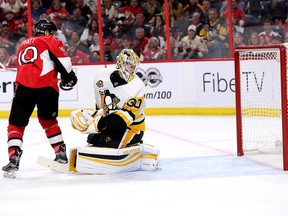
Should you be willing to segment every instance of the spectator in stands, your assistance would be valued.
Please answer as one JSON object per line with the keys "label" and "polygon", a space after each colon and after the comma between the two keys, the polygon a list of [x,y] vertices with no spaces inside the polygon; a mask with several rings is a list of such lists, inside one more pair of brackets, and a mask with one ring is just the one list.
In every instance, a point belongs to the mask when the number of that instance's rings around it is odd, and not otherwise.
{"label": "spectator in stands", "polygon": [[[239,0],[231,0],[232,18],[232,24],[235,25],[243,27],[245,23],[246,19],[246,15],[243,10],[239,7],[238,6]],[[228,9],[227,9],[220,15],[223,20],[227,22]]]}
{"label": "spectator in stands", "polygon": [[[17,19],[15,22],[15,34],[19,37],[28,37],[28,11],[27,7],[25,8],[23,8],[21,18]],[[34,26],[34,23],[32,19],[32,26]]]}
{"label": "spectator in stands", "polygon": [[288,28],[286,21],[284,23],[280,18],[279,20],[275,20],[275,22],[273,24],[273,29],[274,31],[279,33],[280,34],[283,39],[284,37],[284,32],[288,31],[287,30],[287,26]]}
{"label": "spectator in stands", "polygon": [[93,18],[89,20],[88,25],[84,30],[80,38],[80,41],[87,45],[87,46],[91,46],[91,45],[93,42],[93,36],[96,32],[98,36],[98,23],[97,19],[93,17]]}
{"label": "spectator in stands", "polygon": [[196,34],[199,36],[204,38],[205,37],[207,33],[206,28],[205,30],[203,23],[202,25],[200,17],[202,15],[198,12],[194,12],[192,15],[192,17],[191,24],[195,26],[196,28]]}
{"label": "spectator in stands", "polygon": [[245,4],[244,11],[246,15],[251,15],[255,17],[261,18],[261,12],[262,14],[261,9],[262,11],[261,1],[249,0],[245,0]]}
{"label": "spectator in stands", "polygon": [[190,18],[191,18],[193,13],[195,12],[199,12],[201,15],[201,21],[204,17],[204,10],[203,6],[199,3],[198,2],[197,0],[189,0],[189,1],[184,8],[184,11],[187,17]]}
{"label": "spectator in stands", "polygon": [[273,36],[272,39],[271,44],[273,45],[282,44],[283,42],[281,35],[275,35],[277,36]]}
{"label": "spectator in stands", "polygon": [[132,45],[132,42],[127,35],[123,35],[122,38],[121,43],[122,41],[121,47],[117,50],[115,52],[114,56],[118,56],[119,54],[122,50],[123,49],[133,49],[133,50],[138,56],[139,58],[140,56],[140,51],[138,47]]}
{"label": "spectator in stands", "polygon": [[204,0],[202,1],[203,11],[203,16],[201,22],[204,26],[205,25],[208,24],[209,26],[209,17],[208,12],[211,7],[211,1],[209,0]]}
{"label": "spectator in stands", "polygon": [[201,58],[206,57],[208,53],[208,50],[204,40],[199,36],[197,34],[197,28],[193,24],[189,26],[187,30],[188,34],[187,36],[183,37],[181,41],[186,43],[187,44],[187,48],[186,50],[187,54],[186,58],[188,59]]}
{"label": "spectator in stands", "polygon": [[107,38],[103,40],[103,43],[104,47],[103,45],[104,57],[104,62],[111,62],[115,61],[115,56],[114,56],[112,51],[111,50],[111,40],[108,38]]}
{"label": "spectator in stands", "polygon": [[148,47],[141,53],[140,57],[140,61],[147,60],[160,60],[164,58],[164,54],[163,50],[159,47],[159,42],[158,38],[154,37],[150,37],[152,38],[149,38]]}
{"label": "spectator in stands", "polygon": [[21,10],[21,9],[26,8],[27,8],[27,0],[17,0],[18,5],[20,6],[20,12]]}
{"label": "spectator in stands", "polygon": [[143,11],[143,15],[145,16],[147,22],[149,22],[155,15],[160,13],[161,11],[161,5],[159,1],[155,0],[148,0],[142,4]]}
{"label": "spectator in stands", "polygon": [[16,32],[17,18],[16,20],[15,14],[11,11],[7,11],[5,14],[5,21],[7,21],[9,25],[9,29],[13,31],[14,32]]}
{"label": "spectator in stands", "polygon": [[177,14],[179,14],[182,10],[183,12],[183,6],[181,2],[177,0],[170,0],[172,11],[172,13],[175,21]]}
{"label": "spectator in stands", "polygon": [[84,0],[75,0],[76,6],[76,7],[80,8],[80,9],[82,13],[82,15],[87,21],[88,23],[88,21],[92,16],[92,12],[90,8],[85,4],[84,5]]}
{"label": "spectator in stands", "polygon": [[107,15],[109,22],[114,22],[116,19],[118,14],[118,10],[120,5],[116,4],[113,4],[112,0],[103,0],[103,4],[105,9],[105,14]]}
{"label": "spectator in stands", "polygon": [[85,53],[88,57],[91,53],[91,52],[88,46],[84,43],[80,41],[80,37],[78,32],[77,31],[73,31],[71,34],[70,39],[71,42],[76,45],[76,49],[81,51]]}
{"label": "spectator in stands", "polygon": [[272,44],[272,38],[276,36],[281,35],[277,32],[273,31],[273,24],[272,20],[268,19],[264,21],[263,26],[263,30],[265,30],[259,33],[260,39],[261,46],[262,45],[267,45]]}
{"label": "spectator in stands", "polygon": [[[168,11],[169,23],[169,27],[173,27],[174,25],[175,18],[174,17],[172,7],[172,2],[170,1],[168,1]],[[162,5],[161,11],[160,15],[161,14],[164,19],[166,15],[165,14],[165,8],[163,3]],[[159,14],[156,14],[154,18],[154,22],[155,21],[155,17]]]}
{"label": "spectator in stands", "polygon": [[47,13],[52,21],[54,22],[58,29],[59,28],[60,28],[62,24],[66,19],[68,15],[68,14],[67,10],[63,6],[59,0],[53,0],[51,5],[50,8],[47,9]]}
{"label": "spectator in stands", "polygon": [[92,12],[92,16],[97,15],[98,6],[98,2],[94,0],[85,0],[89,2],[86,2],[86,5],[90,8]]}
{"label": "spectator in stands", "polygon": [[282,20],[278,20],[274,23],[277,25],[273,28],[275,29],[279,32],[282,37],[282,34],[284,39],[284,35],[287,31],[288,33],[288,16],[287,19],[283,22]]}
{"label": "spectator in stands", "polygon": [[[177,55],[175,53],[175,49],[177,49],[177,40],[172,36],[170,36],[170,46],[171,58],[173,59],[177,59]],[[163,59],[167,59],[167,55],[168,51],[167,50],[167,46],[165,46],[164,48],[163,46],[164,56],[163,54]]]}
{"label": "spectator in stands", "polygon": [[89,47],[90,51],[92,49],[95,49],[100,50],[99,35],[98,33],[94,33],[92,39],[92,41],[90,42],[92,42]]}
{"label": "spectator in stands", "polygon": [[130,0],[130,1],[129,5],[124,6],[120,8],[119,9],[119,13],[123,13],[124,14],[128,12],[132,13],[134,16],[135,17],[138,13],[142,13],[142,9],[139,5],[139,0]]}
{"label": "spectator in stands", "polygon": [[261,45],[260,41],[260,37],[258,33],[258,32],[253,31],[253,32],[250,33],[248,39],[248,45],[252,46],[256,46]]}
{"label": "spectator in stands", "polygon": [[77,7],[73,8],[73,13],[70,15],[68,15],[67,19],[64,23],[63,30],[65,31],[63,32],[67,39],[69,39],[73,31],[77,31],[79,35],[83,35],[82,34],[87,24],[87,21],[82,15],[81,9]]}
{"label": "spectator in stands", "polygon": [[66,44],[67,42],[66,36],[64,34],[62,28],[63,30],[62,26],[63,28],[63,24],[62,24],[60,29],[57,30],[57,38],[63,42],[63,44]]}
{"label": "spectator in stands", "polygon": [[152,27],[149,25],[145,24],[145,18],[143,14],[141,13],[140,13],[136,15],[134,24],[133,24],[129,30],[129,34],[133,37],[130,38],[133,40],[135,39],[135,31],[138,27],[142,27],[144,29],[145,35],[145,36],[149,38],[151,37],[151,33]]}
{"label": "spectator in stands", "polygon": [[31,0],[31,13],[32,19],[35,21],[33,22],[38,21],[41,16],[41,15],[46,14],[46,10],[42,5],[42,1],[40,0]]}
{"label": "spectator in stands", "polygon": [[274,22],[277,20],[282,20],[283,22],[286,20],[287,16],[287,6],[285,3],[285,2],[278,0],[271,0],[269,3],[264,5],[264,9],[262,10],[263,14],[263,18],[266,19],[271,19],[273,23]]}
{"label": "spectator in stands", "polygon": [[172,27],[171,31],[172,35],[176,40],[180,40],[182,37],[187,35],[187,29],[190,24],[190,22],[186,16],[185,15],[183,10],[177,14],[175,19],[174,24]]}
{"label": "spectator in stands", "polygon": [[111,50],[113,53],[117,52],[117,50],[121,48],[122,44],[122,34],[118,33],[115,33],[112,40],[110,41],[112,41],[111,46]]}
{"label": "spectator in stands", "polygon": [[15,17],[18,17],[20,13],[20,6],[16,0],[6,0],[8,1],[4,4],[3,8],[4,12],[5,13],[9,11],[12,11],[14,13]]}
{"label": "spectator in stands", "polygon": [[186,42],[184,41],[179,41],[174,49],[173,59],[186,59],[186,58],[188,54],[187,50],[188,48],[188,46]]}
{"label": "spectator in stands", "polygon": [[155,14],[155,18],[151,31],[151,35],[158,38],[159,40],[160,38],[158,37],[161,37],[165,39],[166,37],[165,25],[164,18],[162,14],[157,14],[156,16]]}
{"label": "spectator in stands", "polygon": [[[115,26],[111,24],[113,24],[113,22],[110,22],[108,18],[108,15],[105,14],[105,8],[103,4],[101,4],[101,14],[102,18],[101,23],[102,21],[102,26],[103,38],[109,37],[113,35],[112,30]],[[98,15],[94,15],[92,18],[97,20],[98,22]],[[99,25],[99,22],[98,23]]]}
{"label": "spectator in stands", "polygon": [[244,37],[242,33],[240,32],[235,31],[234,34],[234,39],[233,37],[234,41],[234,47],[243,46],[247,45],[244,43]]}
{"label": "spectator in stands", "polygon": [[0,35],[0,45],[1,47],[5,47],[9,54],[10,56],[13,52],[14,54],[14,44],[16,43],[17,39],[13,31],[9,29],[9,26],[7,22],[6,21],[2,21]]}
{"label": "spectator in stands", "polygon": [[89,50],[91,50],[91,53],[90,62],[100,62],[100,50],[96,48],[98,47],[93,47]]}
{"label": "spectator in stands", "polygon": [[146,36],[145,38],[145,33],[143,28],[140,27],[135,30],[136,39],[132,42],[132,45],[136,47],[140,50],[140,55],[143,52],[148,43],[149,40]]}
{"label": "spectator in stands", "polygon": [[4,47],[0,47],[0,62],[5,65],[7,65],[8,61],[10,57],[9,53],[7,51]]}
{"label": "spectator in stands", "polygon": [[209,56],[209,57],[214,58],[228,57],[229,52],[228,47],[229,47],[228,42],[228,30],[225,23],[222,22],[218,17],[218,16],[217,12],[215,8],[211,8],[209,11],[209,21],[210,19],[208,30],[207,28],[207,33],[206,40],[207,38],[206,44],[208,48]]}
{"label": "spectator in stands", "polygon": [[82,51],[77,49],[77,45],[75,43],[71,42],[69,42],[67,47],[67,51],[73,65],[84,64],[89,64],[90,62],[90,61],[86,53],[82,52]]}
{"label": "spectator in stands", "polygon": [[[118,14],[116,21],[114,24],[115,27],[112,30],[112,31],[115,35],[115,33],[125,34],[129,34],[131,28],[135,20],[135,19],[134,15],[130,12],[128,10],[125,14],[121,13]],[[132,34],[131,36],[133,36]]]}

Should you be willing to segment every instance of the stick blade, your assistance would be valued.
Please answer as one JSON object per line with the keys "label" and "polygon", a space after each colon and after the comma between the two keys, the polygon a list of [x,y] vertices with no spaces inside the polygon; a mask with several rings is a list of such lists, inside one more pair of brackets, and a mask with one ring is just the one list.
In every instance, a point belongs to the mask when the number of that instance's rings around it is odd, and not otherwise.
{"label": "stick blade", "polygon": [[41,156],[38,156],[37,160],[37,164],[46,168],[48,168],[52,170],[57,172],[64,173],[69,172],[69,166],[68,162],[67,164],[62,164],[50,159],[40,155]]}

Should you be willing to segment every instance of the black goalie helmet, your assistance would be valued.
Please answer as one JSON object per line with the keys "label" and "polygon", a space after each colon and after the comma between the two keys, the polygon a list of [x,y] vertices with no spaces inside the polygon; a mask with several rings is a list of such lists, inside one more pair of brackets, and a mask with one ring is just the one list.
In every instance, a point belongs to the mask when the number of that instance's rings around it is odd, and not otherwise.
{"label": "black goalie helmet", "polygon": [[57,32],[57,28],[55,24],[51,21],[47,19],[41,19],[37,21],[34,26],[33,30],[33,34],[34,36],[41,35],[45,35],[45,31],[47,30],[52,34],[56,33]]}

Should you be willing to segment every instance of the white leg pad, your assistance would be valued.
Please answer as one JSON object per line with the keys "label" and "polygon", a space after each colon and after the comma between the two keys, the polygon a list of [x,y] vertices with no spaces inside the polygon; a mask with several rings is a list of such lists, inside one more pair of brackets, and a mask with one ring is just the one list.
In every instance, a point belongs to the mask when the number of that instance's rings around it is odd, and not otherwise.
{"label": "white leg pad", "polygon": [[146,171],[151,171],[161,169],[159,158],[160,150],[153,146],[148,144],[141,144],[142,149],[141,150],[142,156],[141,160],[141,164],[140,169]]}
{"label": "white leg pad", "polygon": [[158,159],[160,150],[151,145],[141,144],[136,146],[120,149],[116,149],[84,146],[82,147],[77,147],[76,164],[75,171],[80,173],[101,174],[108,174],[128,172],[140,170],[156,170],[160,168],[159,159]]}
{"label": "white leg pad", "polygon": [[140,146],[131,147],[120,149],[103,148],[95,147],[78,147],[77,152],[76,171],[81,173],[102,174],[107,174],[127,172],[135,171],[140,169],[141,151]]}

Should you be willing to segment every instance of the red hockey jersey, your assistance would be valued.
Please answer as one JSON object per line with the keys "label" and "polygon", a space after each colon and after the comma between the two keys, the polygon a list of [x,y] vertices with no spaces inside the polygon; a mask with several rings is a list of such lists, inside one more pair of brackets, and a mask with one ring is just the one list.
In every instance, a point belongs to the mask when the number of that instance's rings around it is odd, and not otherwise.
{"label": "red hockey jersey", "polygon": [[38,36],[29,38],[24,41],[21,45],[18,51],[18,70],[16,78],[16,83],[27,87],[32,88],[52,87],[59,91],[58,85],[58,80],[57,76],[58,72],[62,74],[66,74],[72,70],[72,65],[70,57],[67,54],[64,48],[64,44],[62,42],[51,35],[52,36]]}

